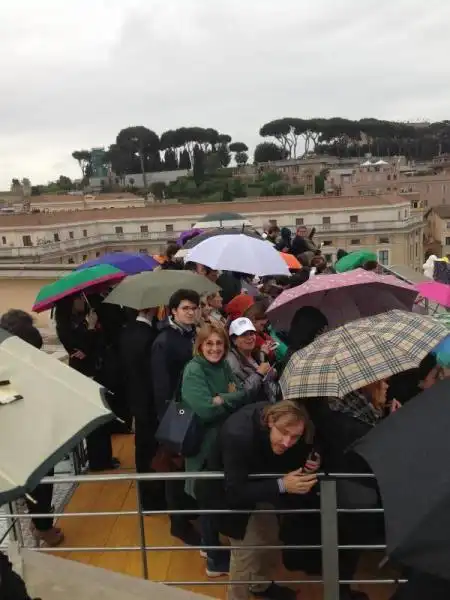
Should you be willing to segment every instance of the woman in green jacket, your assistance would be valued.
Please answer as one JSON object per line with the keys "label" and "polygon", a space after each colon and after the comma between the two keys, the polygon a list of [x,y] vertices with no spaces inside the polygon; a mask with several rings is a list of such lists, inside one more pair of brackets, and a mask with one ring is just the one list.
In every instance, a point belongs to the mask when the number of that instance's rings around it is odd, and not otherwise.
{"label": "woman in green jacket", "polygon": [[[198,332],[194,350],[194,357],[186,366],[183,375],[181,393],[182,404],[190,408],[200,419],[204,426],[204,438],[197,455],[185,459],[186,472],[203,471],[211,449],[220,427],[229,415],[248,401],[245,391],[239,388],[226,358],[229,348],[229,341],[226,331],[218,324],[205,324]],[[213,577],[228,574],[229,566],[229,553],[225,550],[209,550],[207,554],[207,575]],[[200,523],[203,545],[208,546],[220,546],[219,535],[213,525],[211,518],[207,516],[200,516]],[[186,485],[186,492],[193,496],[194,480],[189,480]]]}

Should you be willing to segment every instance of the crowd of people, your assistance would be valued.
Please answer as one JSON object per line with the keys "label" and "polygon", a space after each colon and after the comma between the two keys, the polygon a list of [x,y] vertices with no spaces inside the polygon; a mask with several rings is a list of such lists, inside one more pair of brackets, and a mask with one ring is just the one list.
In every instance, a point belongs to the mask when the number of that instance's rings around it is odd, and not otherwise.
{"label": "crowd of people", "polygon": [[[54,314],[57,336],[69,355],[69,366],[104,385],[110,392],[110,405],[121,421],[99,427],[85,439],[90,470],[97,471],[121,468],[119,460],[113,456],[111,440],[112,433],[134,433],[136,472],[173,471],[224,471],[224,480],[194,479],[139,483],[141,504],[144,511],[170,510],[171,535],[192,546],[202,546],[207,577],[229,576],[231,580],[253,583],[229,586],[228,600],[243,600],[250,597],[279,600],[295,598],[295,592],[287,587],[259,582],[273,580],[278,554],[272,550],[254,550],[254,546],[284,544],[290,548],[282,552],[285,568],[321,575],[321,552],[292,550],[292,545],[320,544],[320,517],[315,513],[278,514],[257,511],[273,507],[320,508],[316,472],[366,472],[367,466],[355,455],[345,453],[348,447],[403,403],[442,377],[442,371],[431,353],[419,367],[354,392],[345,399],[317,399],[300,402],[282,399],[279,379],[291,355],[308,346],[330,326],[325,315],[318,309],[307,305],[297,310],[288,332],[277,330],[270,324],[266,314],[271,303],[284,289],[296,287],[312,277],[334,272],[306,230],[300,227],[293,239],[289,230],[267,225],[263,235],[281,251],[295,254],[302,267],[289,277],[269,277],[256,282],[252,274],[221,272],[196,263],[183,264],[175,258],[176,246],[168,246],[162,269],[190,269],[216,283],[222,292],[203,296],[190,289],[178,289],[165,307],[150,306],[140,312],[103,303],[101,295],[72,295],[56,303]],[[157,429],[172,399],[196,415],[203,433],[195,454],[179,457],[158,443]],[[341,544],[382,543],[384,533],[381,515],[340,514],[339,531]],[[12,309],[0,320],[0,326],[39,348],[43,341],[29,314]],[[361,493],[361,486],[342,486],[339,491],[340,506],[357,506],[363,495],[372,494],[375,508],[380,502],[374,483],[368,483]],[[64,533],[49,519],[33,519],[34,536],[52,546],[61,543]],[[346,581],[354,578],[360,553],[356,550],[340,553],[340,577]],[[39,486],[32,495],[38,503],[33,512],[50,513],[51,486]],[[369,596],[342,584],[340,600],[364,600]],[[189,512],[199,509],[231,509],[238,510],[234,513],[198,516]],[[249,477],[255,473],[285,473],[278,479]],[[370,271],[378,266],[371,263],[360,265]],[[228,538],[231,550],[222,542]]]}

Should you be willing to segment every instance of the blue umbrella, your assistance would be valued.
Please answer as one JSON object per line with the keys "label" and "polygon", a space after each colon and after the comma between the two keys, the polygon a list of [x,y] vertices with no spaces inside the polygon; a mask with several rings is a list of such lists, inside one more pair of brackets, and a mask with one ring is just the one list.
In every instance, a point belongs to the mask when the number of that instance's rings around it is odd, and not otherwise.
{"label": "blue umbrella", "polygon": [[118,252],[116,253],[108,253],[86,262],[79,266],[76,270],[80,270],[97,265],[106,264],[116,267],[128,275],[132,275],[146,271],[151,271],[160,264],[153,258],[147,255],[122,252]]}

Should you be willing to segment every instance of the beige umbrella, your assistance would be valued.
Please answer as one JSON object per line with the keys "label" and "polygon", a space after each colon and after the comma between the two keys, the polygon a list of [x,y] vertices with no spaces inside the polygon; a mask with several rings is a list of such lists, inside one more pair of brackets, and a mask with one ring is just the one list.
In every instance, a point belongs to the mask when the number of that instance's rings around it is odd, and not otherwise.
{"label": "beige umbrella", "polygon": [[92,380],[0,328],[0,505],[17,498],[33,489],[55,464],[83,438],[100,425],[114,418],[104,399],[104,389]]}

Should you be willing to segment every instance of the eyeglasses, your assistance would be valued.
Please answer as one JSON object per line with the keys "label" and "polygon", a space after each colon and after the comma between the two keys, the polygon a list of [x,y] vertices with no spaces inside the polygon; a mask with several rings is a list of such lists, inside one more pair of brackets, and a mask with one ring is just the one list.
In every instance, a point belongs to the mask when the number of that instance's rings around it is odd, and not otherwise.
{"label": "eyeglasses", "polygon": [[194,312],[198,310],[198,306],[183,306],[178,308],[184,312]]}

